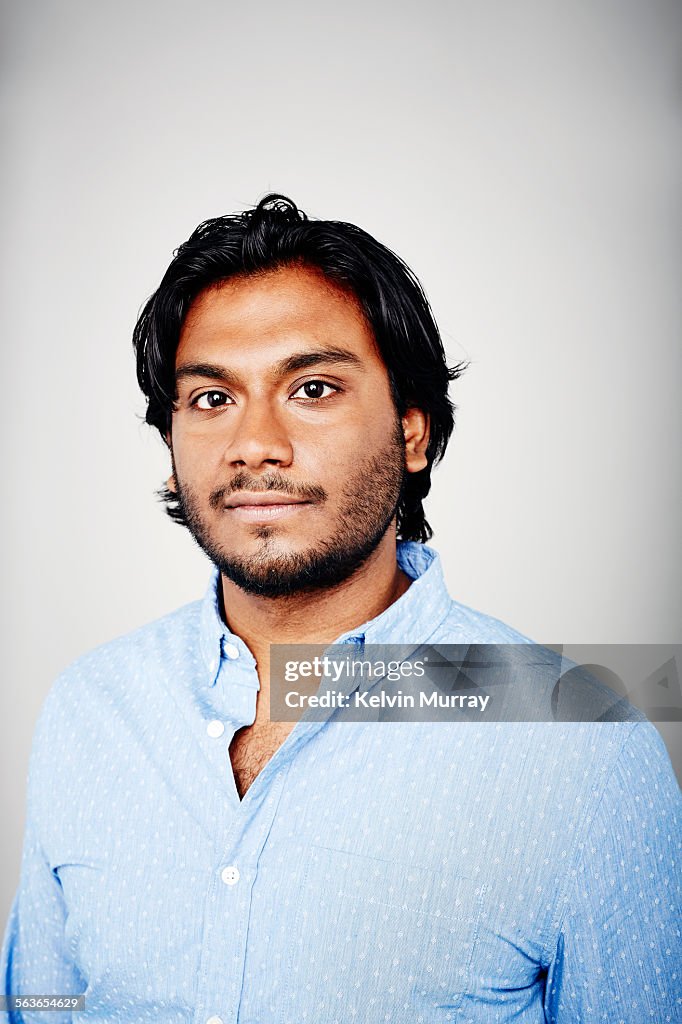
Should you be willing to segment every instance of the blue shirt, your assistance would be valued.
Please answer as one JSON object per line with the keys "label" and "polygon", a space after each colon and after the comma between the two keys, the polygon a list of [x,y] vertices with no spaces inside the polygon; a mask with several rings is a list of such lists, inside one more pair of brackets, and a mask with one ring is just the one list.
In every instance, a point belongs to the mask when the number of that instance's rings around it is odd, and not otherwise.
{"label": "blue shirt", "polygon": [[[441,1024],[445,1022],[658,1022],[679,1020],[680,795],[664,745],[650,723],[299,722],[239,801],[228,751],[235,730],[254,721],[259,683],[252,654],[220,619],[216,571],[205,598],[80,657],[54,684],[40,715],[31,756],[26,833],[20,883],[2,948],[5,992],[16,994],[85,993],[86,1008],[73,1021],[216,1024]],[[339,639],[349,643],[514,643],[526,640],[502,623],[449,599],[436,552],[413,543],[399,545],[398,563],[414,581],[406,593],[378,617]],[[10,1021],[47,1021],[45,1014],[14,1011]],[[52,1012],[49,1023],[72,1019],[70,1013]]]}

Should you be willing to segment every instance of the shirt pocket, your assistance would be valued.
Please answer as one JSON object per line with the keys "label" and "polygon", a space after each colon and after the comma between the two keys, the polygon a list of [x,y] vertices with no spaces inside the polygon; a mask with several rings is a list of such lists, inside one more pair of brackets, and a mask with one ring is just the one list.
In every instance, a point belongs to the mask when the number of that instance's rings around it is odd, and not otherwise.
{"label": "shirt pocket", "polygon": [[483,887],[480,882],[460,874],[371,857],[313,845],[308,851],[300,902],[293,929],[290,969],[291,999],[287,1005],[286,1024],[308,1020],[360,1024],[437,1022],[453,1020],[472,982],[472,972],[482,906]]}
{"label": "shirt pocket", "polygon": [[170,850],[142,850],[131,845],[123,849],[108,852],[98,858],[80,855],[60,856],[52,869],[62,885],[66,912],[65,939],[70,956],[88,983],[88,994],[91,1007],[113,990],[125,990],[133,1000],[147,1001],[151,995],[162,1004],[172,987],[184,997],[191,999],[199,965],[204,897],[212,877],[210,859],[198,857],[190,860]]}

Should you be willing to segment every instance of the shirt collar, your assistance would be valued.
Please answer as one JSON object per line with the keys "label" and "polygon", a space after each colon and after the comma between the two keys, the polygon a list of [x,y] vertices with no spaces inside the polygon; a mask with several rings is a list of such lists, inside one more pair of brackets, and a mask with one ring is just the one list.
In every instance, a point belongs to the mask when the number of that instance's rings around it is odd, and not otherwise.
{"label": "shirt collar", "polygon": [[[424,644],[448,614],[451,602],[444,580],[440,557],[435,550],[417,542],[397,542],[397,564],[414,581],[405,593],[375,618],[341,635],[334,643],[381,644]],[[229,657],[231,648],[237,647],[240,660],[255,667],[255,661],[244,641],[229,630],[220,613],[220,574],[215,566],[200,608],[200,643],[202,656],[208,672],[208,684],[215,685],[222,658]]]}
{"label": "shirt collar", "polygon": [[236,647],[243,662],[255,667],[255,659],[242,639],[230,631],[222,617],[220,609],[220,572],[214,565],[210,578],[208,587],[201,603],[200,620],[200,644],[202,656],[208,671],[208,682],[212,687],[217,679],[223,658],[230,658],[230,647]]}

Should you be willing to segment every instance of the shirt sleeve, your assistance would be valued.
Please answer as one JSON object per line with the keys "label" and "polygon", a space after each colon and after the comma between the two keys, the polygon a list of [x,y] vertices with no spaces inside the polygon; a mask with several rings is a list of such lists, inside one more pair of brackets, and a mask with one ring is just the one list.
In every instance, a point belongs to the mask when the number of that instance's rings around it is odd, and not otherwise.
{"label": "shirt sleeve", "polygon": [[642,1024],[680,1021],[682,1008],[680,923],[682,798],[666,749],[658,731],[647,721],[634,727],[607,782],[567,890],[564,917],[548,971],[545,996],[545,1019],[552,1024],[588,1024],[607,1021],[611,1024]]}
{"label": "shirt sleeve", "polygon": [[[66,908],[60,881],[53,871],[40,839],[40,820],[49,810],[49,758],[43,757],[46,744],[41,736],[41,726],[48,717],[44,710],[34,736],[28,785],[27,820],[24,839],[19,883],[5,932],[0,961],[3,995],[79,995],[85,992],[87,984],[70,958],[65,938]],[[0,1013],[0,1020],[12,1024],[44,1024],[49,1017],[49,1024],[69,1024],[79,1016],[69,1011],[29,1011],[22,1009]]]}

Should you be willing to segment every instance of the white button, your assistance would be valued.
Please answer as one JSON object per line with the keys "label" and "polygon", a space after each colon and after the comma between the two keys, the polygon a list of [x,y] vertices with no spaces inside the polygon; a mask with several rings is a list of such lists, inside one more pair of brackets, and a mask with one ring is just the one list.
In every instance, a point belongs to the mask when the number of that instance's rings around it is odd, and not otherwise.
{"label": "white button", "polygon": [[239,658],[239,650],[237,646],[231,643],[226,643],[224,646],[224,652],[226,656],[230,659],[234,660]]}
{"label": "white button", "polygon": [[216,720],[211,720],[207,726],[207,733],[212,738],[218,738],[222,736],[225,730],[223,722]]}
{"label": "white button", "polygon": [[221,873],[221,877],[224,883],[228,885],[234,885],[239,881],[240,875],[238,869],[234,866],[228,866],[223,869]]}
{"label": "white button", "polygon": [[206,1024],[223,1024],[222,1018],[216,1015],[212,1015],[206,1022]]}

